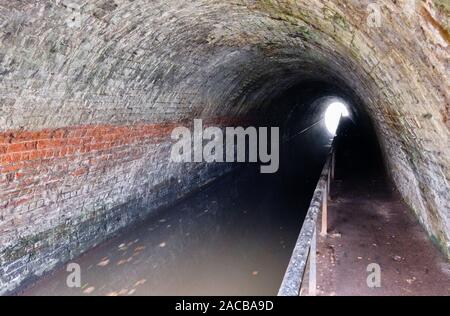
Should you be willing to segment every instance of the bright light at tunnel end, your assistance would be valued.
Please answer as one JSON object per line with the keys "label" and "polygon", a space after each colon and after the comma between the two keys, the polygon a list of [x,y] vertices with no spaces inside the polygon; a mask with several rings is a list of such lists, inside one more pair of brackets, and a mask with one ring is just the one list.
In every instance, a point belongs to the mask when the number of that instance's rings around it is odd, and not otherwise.
{"label": "bright light at tunnel end", "polygon": [[333,136],[335,136],[341,117],[349,117],[350,113],[347,105],[344,103],[340,101],[335,101],[331,103],[330,103],[327,108],[325,112],[324,118],[325,120],[325,125],[329,133]]}

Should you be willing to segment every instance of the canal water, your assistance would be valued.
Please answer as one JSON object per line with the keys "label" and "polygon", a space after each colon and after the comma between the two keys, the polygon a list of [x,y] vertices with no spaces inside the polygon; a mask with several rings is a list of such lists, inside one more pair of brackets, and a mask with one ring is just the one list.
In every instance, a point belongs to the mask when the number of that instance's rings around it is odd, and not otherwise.
{"label": "canal water", "polygon": [[89,251],[73,261],[81,266],[82,288],[69,289],[66,284],[68,273],[64,267],[45,277],[22,294],[29,295],[249,295],[276,295],[300,229],[308,197],[287,197],[279,177],[255,175],[256,169],[237,171],[214,183],[206,189],[161,212],[156,216]]}

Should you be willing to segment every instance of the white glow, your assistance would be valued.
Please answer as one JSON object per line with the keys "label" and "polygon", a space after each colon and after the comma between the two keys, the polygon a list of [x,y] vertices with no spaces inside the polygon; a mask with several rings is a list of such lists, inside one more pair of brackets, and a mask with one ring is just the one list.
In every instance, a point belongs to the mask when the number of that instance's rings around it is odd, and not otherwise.
{"label": "white glow", "polygon": [[344,103],[340,102],[333,102],[328,106],[326,111],[325,114],[325,123],[326,127],[330,134],[335,135],[336,133],[341,116],[343,117],[347,117],[350,115],[349,111],[347,107]]}

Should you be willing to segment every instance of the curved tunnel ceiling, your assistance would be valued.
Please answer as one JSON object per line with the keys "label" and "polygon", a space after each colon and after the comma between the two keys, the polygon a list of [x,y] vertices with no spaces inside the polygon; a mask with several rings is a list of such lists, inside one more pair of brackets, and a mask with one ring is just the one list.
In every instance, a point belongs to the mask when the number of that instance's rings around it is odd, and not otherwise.
{"label": "curved tunnel ceiling", "polygon": [[0,124],[2,131],[27,130],[98,124],[118,125],[140,123],[176,122],[196,118],[232,117],[239,118],[269,113],[270,101],[301,82],[318,81],[334,84],[352,93],[360,99],[374,124],[391,176],[405,199],[445,251],[450,252],[450,198],[448,190],[450,178],[450,135],[448,6],[439,1],[418,1],[415,13],[404,11],[403,1],[379,0],[381,19],[379,27],[370,26],[368,7],[371,1],[352,0],[346,1],[326,0],[316,1],[312,6],[310,0],[289,0],[181,1],[177,0],[51,1],[4,1],[0,2],[0,71],[2,80]]}

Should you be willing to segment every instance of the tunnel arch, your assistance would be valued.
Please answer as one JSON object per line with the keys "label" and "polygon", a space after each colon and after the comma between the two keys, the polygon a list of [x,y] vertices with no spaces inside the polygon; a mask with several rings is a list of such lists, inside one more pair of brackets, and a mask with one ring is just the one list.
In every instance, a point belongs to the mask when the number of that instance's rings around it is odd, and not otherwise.
{"label": "tunnel arch", "polygon": [[203,118],[213,124],[255,124],[269,120],[277,111],[269,104],[288,89],[304,82],[319,81],[331,83],[350,91],[360,100],[373,123],[391,176],[402,195],[437,244],[448,254],[450,250],[450,198],[449,194],[450,162],[450,111],[448,89],[448,9],[437,1],[418,2],[414,13],[403,11],[403,1],[379,1],[382,24],[373,28],[367,22],[369,1],[348,1],[322,0],[312,7],[310,1],[177,1],[109,0],[87,1],[6,1],[0,1],[1,46],[0,51],[1,96],[0,135],[2,206],[0,261],[3,269],[2,288],[13,289],[31,276],[41,274],[56,264],[64,262],[164,204],[174,200],[233,168],[204,165],[187,166],[171,164],[166,160],[171,128],[196,118]]}

